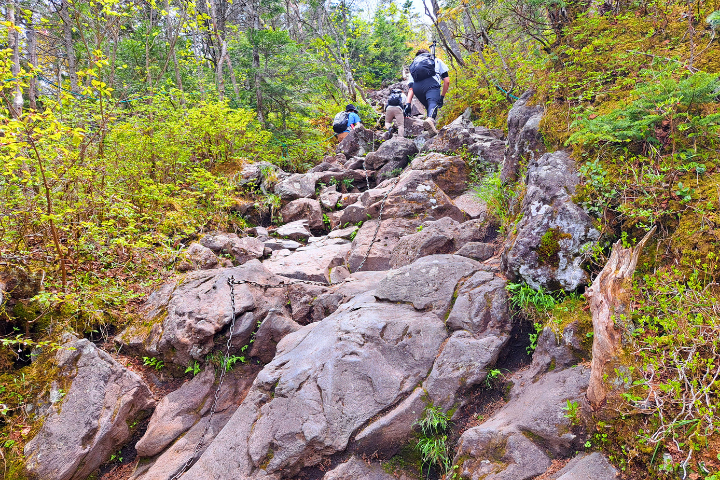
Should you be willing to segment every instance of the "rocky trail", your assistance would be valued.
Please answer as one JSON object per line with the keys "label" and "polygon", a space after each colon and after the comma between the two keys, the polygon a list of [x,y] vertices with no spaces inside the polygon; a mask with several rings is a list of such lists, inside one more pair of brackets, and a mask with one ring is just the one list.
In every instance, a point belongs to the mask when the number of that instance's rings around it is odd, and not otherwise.
{"label": "rocky trail", "polygon": [[[409,137],[381,141],[374,131],[362,128],[352,131],[324,161],[305,174],[288,174],[268,163],[249,164],[242,172],[242,182],[281,198],[281,227],[255,227],[242,234],[219,232],[207,234],[188,247],[178,260],[178,275],[147,298],[141,315],[114,338],[117,354],[110,355],[90,341],[69,336],[57,354],[58,379],[49,398],[43,400],[44,424],[25,449],[29,474],[44,480],[86,479],[99,469],[103,479],[160,480],[229,480],[442,478],[438,469],[416,470],[418,424],[433,408],[450,414],[448,437],[454,469],[446,478],[519,480],[535,478],[569,480],[617,478],[617,472],[602,454],[585,452],[588,433],[581,418],[591,412],[585,396],[590,380],[590,349],[582,325],[571,321],[558,333],[548,327],[537,333],[531,323],[511,311],[507,283],[522,281],[531,286],[575,291],[589,281],[583,266],[588,248],[600,238],[591,218],[572,199],[579,178],[573,159],[566,151],[546,152],[537,130],[542,111],[527,104],[530,93],[517,101],[508,118],[509,134],[475,125],[463,115],[430,137],[416,118],[405,119]],[[501,172],[504,180],[518,177],[520,158],[528,159],[518,224],[505,237],[498,233],[499,222],[471,190],[469,157],[486,172]],[[164,374],[139,366],[136,356],[164,362]],[[260,219],[269,213],[250,203],[240,213]],[[542,241],[554,237],[553,252],[540,252]],[[372,93],[377,102],[390,91]],[[537,335],[532,353],[530,334]]]}

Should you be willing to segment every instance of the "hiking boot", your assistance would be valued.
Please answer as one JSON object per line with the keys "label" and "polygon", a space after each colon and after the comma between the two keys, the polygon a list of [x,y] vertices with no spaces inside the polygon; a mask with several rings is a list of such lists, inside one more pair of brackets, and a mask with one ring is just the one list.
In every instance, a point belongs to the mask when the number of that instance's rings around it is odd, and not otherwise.
{"label": "hiking boot", "polygon": [[423,125],[424,129],[428,131],[434,136],[438,134],[438,131],[435,124],[435,119],[431,118],[433,117],[429,117],[424,120]]}

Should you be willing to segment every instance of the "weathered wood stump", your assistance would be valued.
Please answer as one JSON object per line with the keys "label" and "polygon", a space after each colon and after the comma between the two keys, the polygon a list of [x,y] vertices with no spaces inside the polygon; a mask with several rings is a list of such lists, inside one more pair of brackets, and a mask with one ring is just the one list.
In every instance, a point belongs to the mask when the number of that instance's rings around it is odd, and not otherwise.
{"label": "weathered wood stump", "polygon": [[613,362],[622,347],[622,339],[623,327],[616,322],[624,315],[628,313],[629,307],[629,296],[632,286],[632,278],[640,254],[646,243],[655,231],[654,226],[634,248],[623,248],[620,241],[615,243],[609,260],[585,294],[589,301],[594,333],[592,351],[591,376],[587,394],[588,400],[593,408],[598,408],[605,403],[607,395],[607,389],[603,381],[603,375],[607,366]]}

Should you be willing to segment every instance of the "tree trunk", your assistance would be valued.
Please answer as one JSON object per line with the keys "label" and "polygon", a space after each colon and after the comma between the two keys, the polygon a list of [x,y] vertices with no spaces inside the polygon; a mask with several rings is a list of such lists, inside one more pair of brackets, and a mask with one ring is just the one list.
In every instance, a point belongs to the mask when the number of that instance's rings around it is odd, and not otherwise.
{"label": "tree trunk", "polygon": [[614,365],[622,346],[623,335],[625,331],[624,325],[628,320],[624,317],[629,311],[629,297],[632,286],[632,278],[640,253],[655,230],[654,226],[634,248],[623,248],[619,240],[614,246],[609,260],[585,294],[590,303],[593,326],[593,337],[591,375],[587,395],[588,401],[595,410],[605,403],[608,392],[603,377]]}
{"label": "tree trunk", "polygon": [[70,78],[71,90],[74,93],[79,93],[77,70],[77,63],[72,36],[72,30],[71,21],[69,13],[69,3],[65,0],[61,4],[60,8],[57,12],[63,23],[63,39],[65,46],[67,62],[68,74]]}
{"label": "tree trunk", "polygon": [[12,51],[12,60],[11,71],[16,83],[14,90],[13,98],[11,108],[11,113],[14,118],[19,117],[22,111],[23,103],[22,91],[20,85],[21,79],[19,78],[20,72],[19,41],[19,36],[18,32],[15,28],[15,5],[14,0],[9,0],[6,5],[6,13],[9,24],[8,29],[8,46]]}
{"label": "tree trunk", "polygon": [[442,20],[438,20],[437,18],[440,12],[439,4],[437,0],[430,0],[433,8],[433,15],[430,14],[426,5],[425,7],[426,13],[433,21],[437,29],[441,39],[449,54],[451,54],[459,64],[463,66],[465,65],[461,55],[460,48],[453,36],[446,22]]}
{"label": "tree trunk", "polygon": [[[34,28],[32,15],[26,23],[27,50],[29,63],[33,67],[37,67],[38,62],[37,51],[37,37]],[[36,101],[38,92],[37,87],[37,80],[33,74],[30,78],[28,92],[30,109],[37,110],[37,105]]]}

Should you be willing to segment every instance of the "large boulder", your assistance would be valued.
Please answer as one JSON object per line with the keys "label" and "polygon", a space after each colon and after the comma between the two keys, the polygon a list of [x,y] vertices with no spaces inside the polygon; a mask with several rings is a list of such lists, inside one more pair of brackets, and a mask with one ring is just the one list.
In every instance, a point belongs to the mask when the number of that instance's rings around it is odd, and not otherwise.
{"label": "large boulder", "polygon": [[467,331],[460,331],[454,332],[443,348],[437,358],[430,374],[423,384],[424,389],[430,402],[435,406],[441,407],[445,410],[462,406],[465,402],[461,393],[466,391],[486,380],[489,367],[495,364],[502,349],[509,339],[511,325],[507,324],[505,332],[499,335],[490,334],[477,338]]}
{"label": "large boulder", "polygon": [[375,151],[367,154],[365,161],[366,167],[376,170],[382,169],[380,168],[389,163],[394,168],[404,168],[409,162],[409,157],[416,154],[418,151],[414,143],[409,139],[396,136],[385,142]]}
{"label": "large boulder", "polygon": [[315,174],[310,173],[308,174],[292,174],[277,183],[274,188],[274,193],[280,197],[282,201],[291,201],[300,198],[309,198],[315,196]]}
{"label": "large boulder", "polygon": [[292,479],[303,467],[319,464],[324,456],[344,451],[352,434],[369,420],[409,394],[428,373],[446,334],[442,320],[432,313],[421,313],[406,305],[382,304],[357,298],[322,321],[308,325],[287,336],[279,343],[276,358],[262,370],[242,405],[198,461],[186,474],[187,479],[215,479],[260,478],[265,475]]}
{"label": "large boulder", "polygon": [[540,131],[540,121],[544,112],[543,105],[529,105],[534,94],[534,90],[528,90],[514,104],[508,115],[508,131],[507,146],[504,156],[501,173],[501,181],[506,182],[511,182],[517,179],[521,159],[532,161],[543,154],[545,150],[542,135]]}
{"label": "large boulder", "polygon": [[180,262],[177,268],[180,271],[185,271],[203,269],[209,269],[217,267],[219,262],[217,256],[208,248],[198,243],[192,243],[185,252],[181,253]]}
{"label": "large boulder", "polygon": [[321,206],[329,210],[334,210],[342,198],[343,194],[337,191],[337,187],[334,185],[325,188],[320,192],[319,198]]}
{"label": "large boulder", "polygon": [[280,180],[286,177],[288,174],[270,162],[264,161],[245,164],[241,170],[239,184],[251,188],[256,188],[264,194],[272,191],[272,187]]}
{"label": "large boulder", "polygon": [[462,223],[457,222],[448,217],[444,217],[439,220],[425,222],[418,227],[420,231],[411,235],[403,236],[393,250],[390,263],[394,269],[411,263],[421,257],[434,254],[453,253],[469,242],[488,241],[495,235],[495,229],[489,222],[481,220],[472,220]]}
{"label": "large boulder", "polygon": [[447,318],[446,324],[452,331],[461,330],[468,331],[477,336],[490,334],[500,336],[509,333],[511,322],[510,312],[508,306],[508,297],[506,288],[507,282],[502,276],[486,271],[478,271],[462,284],[458,290],[456,298],[451,311]]}
{"label": "large boulder", "polygon": [[355,156],[364,156],[375,149],[375,145],[379,143],[380,139],[380,136],[376,136],[374,131],[367,129],[361,126],[350,131],[348,135],[338,144],[336,151],[345,155],[348,159]]}
{"label": "large boulder", "polygon": [[306,198],[300,198],[290,202],[281,209],[281,215],[284,222],[291,222],[299,220],[307,220],[309,228],[313,230],[321,229],[324,227],[322,210],[320,204],[317,200]]}
{"label": "large boulder", "polygon": [[593,225],[593,221],[583,209],[573,202],[572,197],[580,180],[573,159],[564,150],[546,154],[529,164],[526,182],[527,190],[521,208],[521,219],[516,226],[517,235],[508,239],[504,260],[505,270],[512,279],[521,279],[535,288],[574,290],[588,281],[587,272],[582,268],[582,264],[594,243],[599,239],[600,233]]}
{"label": "large boulder", "polygon": [[389,271],[375,290],[375,296],[379,299],[395,302],[404,302],[412,304],[417,310],[429,310],[444,318],[451,306],[456,286],[460,280],[468,276],[479,269],[480,264],[468,258],[454,255],[431,255],[420,259],[411,264],[398,269]]}
{"label": "large boulder", "polygon": [[311,235],[309,228],[309,221],[305,219],[302,220],[298,220],[282,225],[275,230],[275,234],[279,237],[297,241],[306,241]]}
{"label": "large boulder", "polygon": [[470,124],[466,125],[454,122],[440,129],[438,134],[426,142],[421,149],[421,153],[437,152],[444,154],[454,154],[464,148],[473,155],[480,156],[486,161],[495,164],[499,164],[502,158],[506,143],[502,140],[503,136],[501,130],[491,130],[484,127],[474,127]]}
{"label": "large boulder", "polygon": [[329,282],[331,269],[345,264],[345,259],[352,246],[348,241],[341,239],[334,239],[328,242],[318,242],[299,248],[289,256],[273,258],[264,262],[265,266],[270,272],[292,278],[320,282]]}
{"label": "large boulder", "polygon": [[[220,253],[233,256],[235,260],[239,265],[253,259],[262,257],[264,250],[264,244],[258,237],[240,237],[233,233],[227,233],[217,232],[205,235],[200,239],[199,244],[215,253]],[[208,254],[204,253],[205,256],[209,258]]]}
{"label": "large boulder", "polygon": [[[151,419],[147,431],[136,447],[139,454],[142,458],[130,480],[171,480],[187,462],[201,455],[241,404],[259,370],[257,366],[249,364],[238,364],[226,373],[223,383],[219,391],[213,382],[215,375],[212,365],[175,391],[169,394],[161,401]],[[209,413],[218,393],[215,411],[211,420]],[[159,451],[154,457],[150,457],[151,451]],[[201,439],[198,452],[196,449]],[[162,449],[158,450],[161,445],[165,445]]]}
{"label": "large boulder", "polygon": [[451,196],[458,195],[466,190],[468,180],[466,163],[459,155],[453,156],[448,156],[437,153],[432,153],[416,157],[412,162],[410,167],[414,170],[419,170],[427,172],[428,176],[447,194]]}
{"label": "large boulder", "polygon": [[[367,202],[366,214],[374,218],[380,214],[381,206],[383,207],[383,218],[391,218],[410,217],[422,220],[439,219],[443,217],[449,217],[457,221],[464,221],[464,215],[453,203],[451,199],[442,191],[434,181],[428,178],[425,172],[417,170],[409,170],[402,174],[396,181],[383,206],[382,198],[373,203]],[[391,183],[385,186],[381,185],[374,190],[382,191],[393,183]]]}
{"label": "large boulder", "polygon": [[38,433],[25,445],[26,468],[31,477],[46,480],[85,480],[122,445],[131,437],[130,425],[155,406],[155,401],[149,389],[139,376],[114,360],[111,356],[87,340],[68,336],[55,358],[58,370],[55,379],[66,384],[66,394],[62,400],[51,407]]}
{"label": "large boulder", "polygon": [[[256,259],[238,267],[192,272],[187,274],[183,282],[169,282],[151,295],[144,306],[142,321],[133,324],[115,338],[117,342],[133,350],[152,356],[160,356],[181,366],[186,366],[191,359],[200,360],[214,348],[216,336],[232,321],[229,278],[250,281],[266,285],[277,285],[281,282]],[[248,284],[234,285],[235,315],[239,320],[245,312],[256,311],[257,318],[263,318],[267,311],[277,303],[283,306],[282,289],[266,289]]]}
{"label": "large boulder", "polygon": [[487,217],[487,205],[473,192],[465,192],[454,199],[453,202],[457,207],[471,219]]}
{"label": "large boulder", "polygon": [[353,240],[347,262],[351,272],[355,272],[361,269],[367,271],[374,271],[389,270],[392,253],[401,238],[416,231],[416,227],[421,223],[417,219],[407,218],[390,218],[380,221],[376,220],[366,221],[361,227]]}
{"label": "large boulder", "polygon": [[574,426],[565,409],[569,402],[577,404],[580,410],[586,405],[585,394],[589,379],[589,369],[581,366],[562,370],[554,370],[534,381],[522,378],[522,373],[511,378],[513,385],[508,403],[485,422],[464,432],[459,440],[455,461],[459,466],[458,473],[465,478],[478,479],[530,479],[545,472],[551,463],[550,458],[566,457],[581,448],[585,437],[579,426]]}
{"label": "large boulder", "polygon": [[275,312],[270,312],[261,323],[256,333],[250,354],[253,357],[257,357],[261,362],[266,363],[270,362],[276,354],[276,347],[280,340],[287,335],[301,328],[300,325],[291,319]]}

